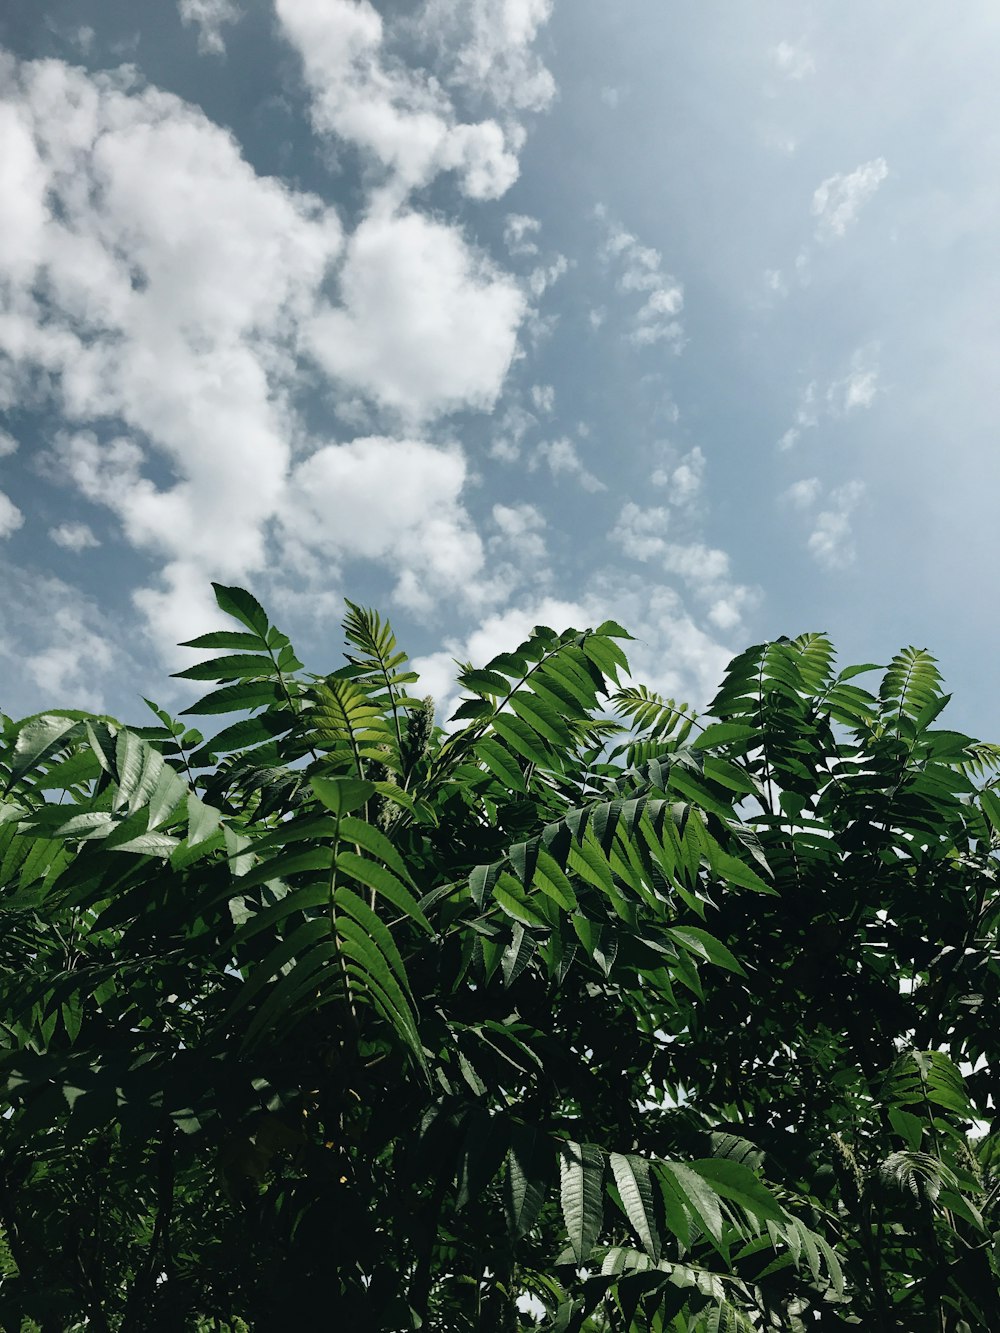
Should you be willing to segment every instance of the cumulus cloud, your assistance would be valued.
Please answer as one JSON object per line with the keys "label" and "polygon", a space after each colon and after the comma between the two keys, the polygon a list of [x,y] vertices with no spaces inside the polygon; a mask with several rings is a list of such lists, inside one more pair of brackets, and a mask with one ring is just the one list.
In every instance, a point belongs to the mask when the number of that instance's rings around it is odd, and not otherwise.
{"label": "cumulus cloud", "polygon": [[[91,75],[58,62],[19,65],[3,56],[0,131],[6,149],[0,157],[0,277],[8,297],[0,317],[0,405],[13,405],[46,384],[66,426],[54,447],[65,477],[89,499],[115,511],[128,542],[158,560],[160,581],[134,598],[162,649],[217,621],[207,580],[237,581],[270,566],[268,546],[273,519],[287,510],[285,494],[293,461],[311,448],[293,398],[310,358],[339,384],[342,404],[353,396],[412,424],[460,408],[492,408],[511,363],[527,298],[519,285],[471,247],[458,227],[413,211],[373,207],[346,241],[337,214],[315,197],[254,174],[232,136],[176,97],[131,83],[129,74]],[[479,558],[468,522],[453,507],[440,530],[442,560],[431,559],[427,537],[409,583],[396,591],[417,604],[456,550],[471,569]],[[348,7],[358,22],[375,22],[362,4]],[[370,468],[365,474],[375,495],[383,484]]]}
{"label": "cumulus cloud", "polygon": [[827,390],[826,399],[832,415],[844,415],[858,409],[867,409],[872,405],[878,393],[879,367],[877,361],[877,348],[859,349],[853,354],[848,372],[842,379],[832,382]]}
{"label": "cumulus cloud", "polygon": [[490,455],[502,462],[511,463],[517,460],[521,454],[522,442],[529,431],[538,424],[538,418],[516,401],[508,402],[499,413],[489,446]]}
{"label": "cumulus cloud", "polygon": [[537,447],[528,464],[529,471],[535,472],[541,464],[545,464],[554,477],[567,476],[575,477],[584,490],[594,492],[606,490],[605,484],[590,472],[581,461],[575,445],[568,437],[561,437],[552,441],[543,441]]}
{"label": "cumulus cloud", "polygon": [[816,235],[821,240],[840,239],[856,221],[862,208],[873,196],[888,174],[888,167],[884,157],[879,157],[861,165],[849,173],[841,173],[828,177],[817,188],[812,199],[812,215],[817,218]]}
{"label": "cumulus cloud", "polygon": [[819,412],[817,404],[817,384],[812,380],[800,393],[793,424],[783,434],[778,442],[778,450],[787,451],[798,443],[804,431],[814,429],[819,421]]}
{"label": "cumulus cloud", "polygon": [[811,507],[819,497],[821,486],[819,479],[815,477],[801,479],[791,484],[779,497],[781,501],[799,510],[805,510]]}
{"label": "cumulus cloud", "polygon": [[543,567],[548,555],[544,535],[546,520],[537,507],[528,503],[520,503],[512,505],[495,504],[491,514],[498,531],[498,537],[494,540],[498,548],[512,550],[520,563],[534,566],[536,571],[546,572]]}
{"label": "cumulus cloud", "polygon": [[662,507],[643,508],[634,502],[627,502],[622,508],[615,524],[609,532],[609,539],[622,547],[625,554],[631,558],[646,561],[664,553],[667,547],[666,536],[670,519],[669,511]]}
{"label": "cumulus cloud", "polygon": [[382,406],[394,409],[410,419],[420,420],[460,407],[493,408],[514,354],[518,327],[527,303],[517,285],[469,247],[459,228],[413,212],[370,217],[362,221],[350,238],[340,278],[341,306],[320,311],[307,329],[306,340],[311,353],[329,373],[350,383]]}
{"label": "cumulus cloud", "polygon": [[442,66],[441,75],[448,83],[472,95],[488,99],[504,111],[519,112],[545,110],[555,95],[555,81],[534,47],[539,31],[551,16],[553,0],[444,0],[425,0],[415,23],[420,36],[437,45]]}
{"label": "cumulus cloud", "polygon": [[723,631],[733,629],[741,622],[744,612],[760,600],[756,591],[732,580],[729,555],[698,540],[686,541],[667,540],[672,518],[669,509],[662,507],[645,508],[633,502],[626,502],[608,536],[630,558],[644,563],[655,562],[686,585],[698,601],[706,606],[709,621]]}
{"label": "cumulus cloud", "polygon": [[234,0],[178,0],[180,16],[185,26],[196,25],[198,29],[198,50],[204,54],[222,55],[226,51],[222,32],[225,26],[236,22],[242,17],[241,10]]}
{"label": "cumulus cloud", "polygon": [[0,578],[5,594],[0,600],[0,677],[3,681],[2,710],[15,717],[47,707],[74,707],[100,712],[108,705],[108,681],[113,679],[121,698],[138,680],[138,664],[121,645],[105,615],[81,589],[60,580],[5,562],[0,563]]}
{"label": "cumulus cloud", "polygon": [[532,269],[527,278],[528,289],[532,296],[537,300],[568,271],[569,263],[565,256],[557,254],[550,264],[541,264]]}
{"label": "cumulus cloud", "polygon": [[79,522],[67,522],[49,529],[49,537],[56,545],[77,553],[87,549],[100,547],[101,543],[87,523]]}
{"label": "cumulus cloud", "polygon": [[22,512],[4,492],[0,490],[0,539],[5,539],[21,528],[24,522],[24,517]]}
{"label": "cumulus cloud", "polygon": [[[342,248],[338,218],[317,199],[255,175],[230,135],[181,100],[155,89],[130,91],[118,76],[93,76],[55,61],[5,69],[3,172],[11,189],[0,185],[0,273],[9,294],[0,323],[0,391],[16,402],[40,373],[50,385],[67,424],[118,419],[121,438],[109,442],[69,431],[64,447],[70,474],[91,498],[117,511],[129,542],[161,558],[167,588],[141,599],[159,639],[171,642],[178,624],[196,629],[185,616],[189,587],[210,577],[237,578],[264,563],[266,525],[280,495],[290,456],[290,425],[283,398],[292,372],[291,341]],[[176,481],[153,483],[146,467],[150,450],[166,461]]]}
{"label": "cumulus cloud", "polygon": [[0,458],[13,455],[17,450],[19,446],[17,440],[8,432],[0,428]]}
{"label": "cumulus cloud", "polygon": [[538,254],[539,246],[535,238],[540,230],[541,225],[539,220],[526,215],[510,214],[505,219],[503,238],[508,252],[512,257],[531,256]]}
{"label": "cumulus cloud", "polygon": [[807,542],[808,550],[818,563],[829,569],[843,568],[852,564],[856,557],[853,536],[852,517],[865,493],[864,484],[858,480],[853,480],[831,491],[827,499],[825,508],[817,514],[814,526]]}
{"label": "cumulus cloud", "polygon": [[666,489],[668,503],[679,508],[690,509],[694,506],[703,488],[706,468],[706,459],[700,447],[696,446],[679,459],[667,460],[655,468],[650,479],[652,484]]}
{"label": "cumulus cloud", "polygon": [[798,443],[805,432],[816,428],[824,418],[838,419],[871,407],[879,393],[878,347],[870,346],[858,349],[852,354],[846,375],[829,382],[824,390],[816,380],[809,382],[801,392],[793,423],[778,440],[778,450],[787,451]]}
{"label": "cumulus cloud", "polygon": [[637,345],[644,346],[666,341],[676,352],[683,347],[683,328],[679,317],[683,308],[683,288],[677,280],[663,271],[661,253],[655,249],[641,244],[636,237],[610,218],[606,209],[599,205],[594,213],[605,228],[605,237],[601,250],[602,258],[618,270],[617,285],[622,294],[638,295],[643,299],[634,313],[628,338]]}
{"label": "cumulus cloud", "polygon": [[812,55],[803,45],[782,41],[775,46],[771,52],[774,65],[780,73],[790,80],[799,81],[814,73],[816,68],[815,61]]}
{"label": "cumulus cloud", "polygon": [[532,386],[530,395],[533,405],[537,411],[546,415],[551,415],[554,409],[555,401],[555,391],[553,385],[545,385],[537,384]]}
{"label": "cumulus cloud", "polygon": [[276,9],[283,33],[301,57],[305,79],[312,96],[311,108],[314,127],[358,148],[383,169],[388,198],[399,205],[411,191],[429,184],[440,172],[456,172],[463,192],[475,199],[498,198],[512,185],[518,174],[517,139],[510,145],[500,124],[492,118],[473,123],[459,122],[453,104],[439,82],[392,59],[385,51],[384,19],[368,0],[327,0],[320,5],[311,0],[276,0]]}
{"label": "cumulus cloud", "polygon": [[395,599],[411,609],[424,610],[444,593],[475,598],[478,592],[476,580],[484,565],[483,546],[460,500],[467,474],[465,456],[456,448],[440,448],[420,440],[372,437],[322,447],[293,469],[282,519],[288,540],[329,554],[339,561],[365,559],[382,562],[396,575]]}

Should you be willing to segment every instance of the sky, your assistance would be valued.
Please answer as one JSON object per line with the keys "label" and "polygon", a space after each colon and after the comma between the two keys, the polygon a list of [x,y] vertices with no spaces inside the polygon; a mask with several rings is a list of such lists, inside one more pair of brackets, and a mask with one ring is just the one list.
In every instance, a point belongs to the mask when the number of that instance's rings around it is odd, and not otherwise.
{"label": "sky", "polygon": [[317,672],[339,664],[343,597],[379,608],[415,659],[426,690],[447,706],[456,659],[483,662],[539,624],[582,628],[612,616],[631,630],[634,675],[670,696],[704,704],[736,651],[779,634],[830,632],[843,662],[884,662],[904,644],[931,649],[955,693],[951,725],[1000,739],[996,689],[1000,378],[1000,9],[984,0],[947,8],[888,0],[836,6],[803,0],[618,0],[10,0],[0,16],[0,709],[17,717],[49,707],[81,706],[144,722],[143,694],[172,709],[191,702],[191,687],[168,677],[193,657],[175,644],[219,624],[210,581],[251,587]]}

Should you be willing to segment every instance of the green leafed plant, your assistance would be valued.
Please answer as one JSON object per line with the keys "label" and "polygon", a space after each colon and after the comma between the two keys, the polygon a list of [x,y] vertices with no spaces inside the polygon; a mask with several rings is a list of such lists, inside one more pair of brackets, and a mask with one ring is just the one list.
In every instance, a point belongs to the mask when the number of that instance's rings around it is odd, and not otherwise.
{"label": "green leafed plant", "polygon": [[201,657],[178,675],[208,689],[183,715],[203,720],[204,733],[150,703],[157,725],[138,728],[66,709],[3,724],[0,748],[0,1327],[104,1330],[321,1328],[693,1333],[789,1329],[953,1330],[1000,1327],[1000,1152],[992,1130],[998,1001],[995,749],[936,724],[947,699],[930,655],[908,648],[867,689],[855,682],[874,666],[840,669],[822,634],[758,645],[737,656],[702,717],[629,679],[622,627],[534,631],[515,650],[458,670],[463,697],[446,731],[386,620],[348,602],[343,665],[311,675],[250,592],[216,586],[218,605],[237,626],[189,641]]}

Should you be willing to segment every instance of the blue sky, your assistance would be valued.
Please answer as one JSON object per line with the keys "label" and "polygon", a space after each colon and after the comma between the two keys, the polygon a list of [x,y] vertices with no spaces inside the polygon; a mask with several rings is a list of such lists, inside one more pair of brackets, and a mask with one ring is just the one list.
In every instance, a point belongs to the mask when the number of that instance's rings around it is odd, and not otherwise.
{"label": "blue sky", "polygon": [[452,657],[485,659],[541,620],[558,628],[616,617],[633,630],[635,674],[668,693],[704,701],[730,655],[764,636],[828,629],[846,660],[882,661],[907,642],[934,650],[956,695],[952,721],[989,737],[1000,735],[1000,710],[988,670],[999,648],[996,609],[1000,306],[999,11],[984,1],[949,10],[878,0],[868,5],[564,0],[65,0],[7,6],[0,30],[0,705],[15,714],[71,703],[141,717],[141,693],[178,707],[190,696],[166,675],[191,657],[172,646],[214,624],[210,579],[252,587],[317,670],[336,662],[344,595],[386,611],[437,697],[447,696]]}

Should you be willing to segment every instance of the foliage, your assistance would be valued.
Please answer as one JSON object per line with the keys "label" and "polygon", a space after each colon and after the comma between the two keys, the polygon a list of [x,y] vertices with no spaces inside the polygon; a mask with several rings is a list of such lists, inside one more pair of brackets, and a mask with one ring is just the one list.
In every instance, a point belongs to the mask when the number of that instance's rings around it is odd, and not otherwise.
{"label": "foliage", "polygon": [[61,710],[3,725],[0,765],[0,1056],[5,1101],[0,1176],[0,1322],[4,1328],[120,1330],[306,1328],[707,1332],[774,1329],[961,1330],[998,1328],[1000,1160],[991,1074],[998,1023],[995,749],[934,725],[946,700],[931,656],[911,648],[895,657],[872,692],[856,682],[869,666],[836,671],[831,644],[817,634],[755,646],[735,659],[704,718],[627,680],[622,628],[534,632],[520,648],[458,675],[464,693],[451,730],[441,729],[387,623],[348,603],[346,664],[326,676],[310,675],[250,593],[217,586],[218,605],[240,626],[190,641],[202,658],[180,676],[213,686],[186,714],[225,722],[209,739],[151,703],[158,725],[131,730],[108,718]]}

